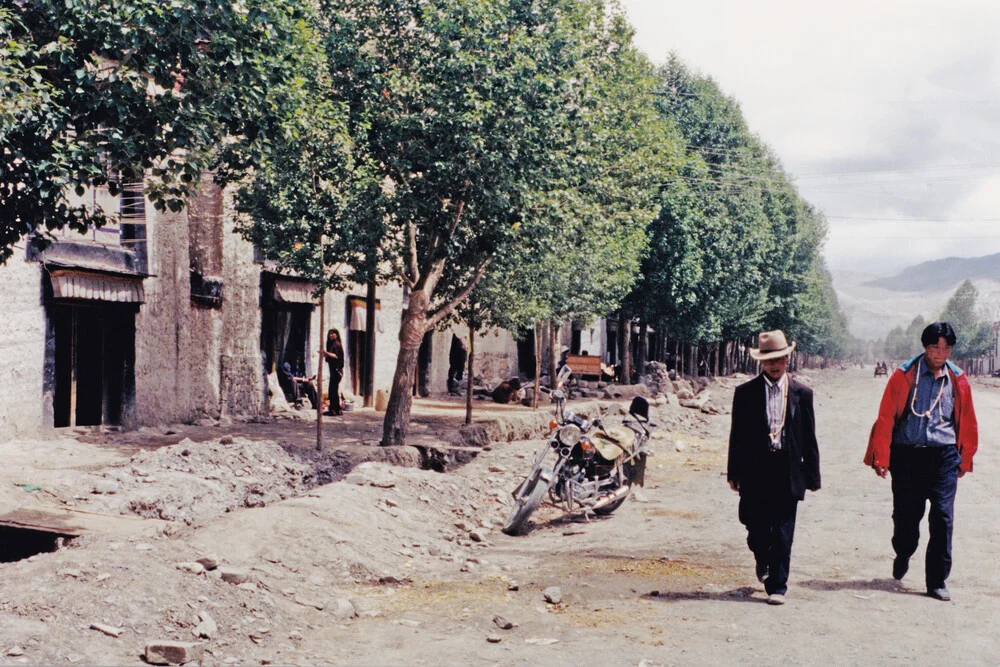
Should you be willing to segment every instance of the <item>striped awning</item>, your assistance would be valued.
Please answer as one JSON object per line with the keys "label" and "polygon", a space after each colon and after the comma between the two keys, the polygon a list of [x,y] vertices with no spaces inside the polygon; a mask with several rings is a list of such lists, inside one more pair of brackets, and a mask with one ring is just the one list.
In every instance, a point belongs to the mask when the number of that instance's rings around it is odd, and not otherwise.
{"label": "striped awning", "polygon": [[[348,329],[355,331],[364,332],[367,328],[367,301],[365,297],[350,296],[348,298],[349,316]],[[380,302],[376,299],[376,329],[377,333],[384,333],[384,328],[382,320],[381,306]]]}
{"label": "striped awning", "polygon": [[145,297],[142,277],[63,269],[52,269],[50,275],[54,299],[77,299],[124,303],[145,303]]}
{"label": "striped awning", "polygon": [[275,300],[286,303],[305,304],[314,305],[316,301],[313,296],[316,287],[313,283],[286,279],[282,278],[276,278],[274,285],[273,296]]}

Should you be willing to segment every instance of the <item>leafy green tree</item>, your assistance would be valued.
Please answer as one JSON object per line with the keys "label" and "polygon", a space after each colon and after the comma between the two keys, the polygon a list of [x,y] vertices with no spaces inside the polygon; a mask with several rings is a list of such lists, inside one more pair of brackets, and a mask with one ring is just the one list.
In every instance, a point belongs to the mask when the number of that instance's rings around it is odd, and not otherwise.
{"label": "leafy green tree", "polygon": [[968,359],[988,354],[991,336],[991,323],[983,319],[978,312],[977,303],[979,292],[971,280],[965,280],[948,300],[939,316],[939,321],[948,322],[955,329],[958,339],[953,352],[954,359]]}
{"label": "leafy green tree", "polygon": [[0,262],[12,256],[12,246],[26,235],[43,246],[52,230],[64,227],[80,230],[107,222],[114,215],[86,203],[79,197],[87,187],[106,185],[112,194],[145,170],[149,195],[157,208],[179,210],[198,182],[202,170],[215,163],[215,149],[226,136],[265,137],[268,131],[267,119],[278,100],[268,96],[274,82],[290,78],[298,60],[291,46],[300,23],[302,4],[294,0],[238,0],[230,3],[211,0],[123,0],[111,6],[103,0],[37,0],[0,7],[0,152],[5,156],[0,165]]}

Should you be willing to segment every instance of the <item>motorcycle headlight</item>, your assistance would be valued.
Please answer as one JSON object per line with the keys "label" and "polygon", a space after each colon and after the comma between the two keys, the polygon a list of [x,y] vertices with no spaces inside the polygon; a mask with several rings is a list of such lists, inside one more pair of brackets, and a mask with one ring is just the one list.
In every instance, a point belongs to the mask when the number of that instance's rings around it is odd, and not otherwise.
{"label": "motorcycle headlight", "polygon": [[575,425],[569,424],[560,428],[557,434],[557,438],[561,444],[572,447],[576,445],[581,440],[581,431],[579,427]]}

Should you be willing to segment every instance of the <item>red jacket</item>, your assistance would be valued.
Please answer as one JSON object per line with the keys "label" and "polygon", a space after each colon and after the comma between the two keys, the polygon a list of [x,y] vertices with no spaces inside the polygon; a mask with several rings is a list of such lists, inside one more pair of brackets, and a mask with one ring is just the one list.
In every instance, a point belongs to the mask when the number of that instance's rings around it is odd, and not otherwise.
{"label": "red jacket", "polygon": [[[864,463],[873,467],[888,467],[893,427],[909,408],[908,403],[917,365],[911,361],[892,372],[880,404],[878,416],[871,430]],[[948,363],[946,367],[954,389],[954,416],[957,445],[962,461],[960,467],[963,472],[973,471],[973,457],[978,448],[978,425],[972,401],[971,387],[967,377],[958,367]]]}

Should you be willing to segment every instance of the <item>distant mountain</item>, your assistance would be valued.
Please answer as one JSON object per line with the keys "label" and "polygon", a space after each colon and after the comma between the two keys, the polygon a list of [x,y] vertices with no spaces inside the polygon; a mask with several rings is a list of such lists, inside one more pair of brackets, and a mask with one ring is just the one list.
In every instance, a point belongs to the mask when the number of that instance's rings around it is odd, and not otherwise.
{"label": "distant mountain", "polygon": [[972,258],[949,258],[930,261],[906,268],[894,276],[880,278],[863,283],[864,287],[881,288],[896,292],[933,292],[967,279],[975,281],[982,280],[1000,281],[1000,253],[988,256]]}

